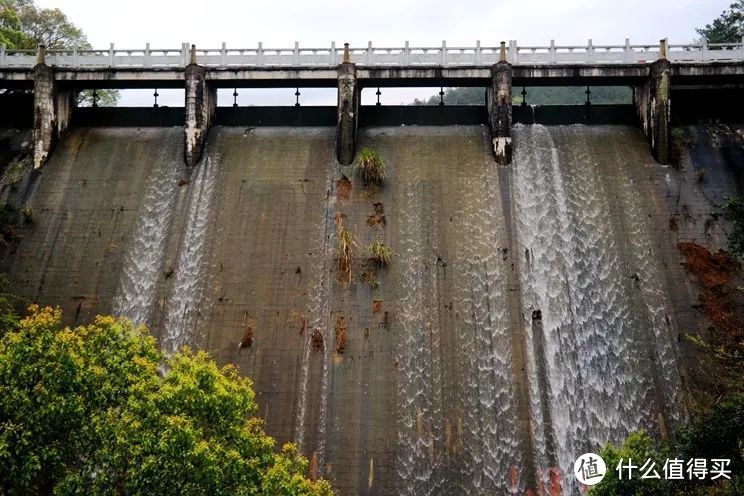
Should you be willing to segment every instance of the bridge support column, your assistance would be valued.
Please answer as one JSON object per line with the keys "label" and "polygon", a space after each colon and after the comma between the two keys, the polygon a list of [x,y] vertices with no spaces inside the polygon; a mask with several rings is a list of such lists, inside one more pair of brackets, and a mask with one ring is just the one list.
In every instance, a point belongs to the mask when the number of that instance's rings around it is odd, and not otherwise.
{"label": "bridge support column", "polygon": [[34,168],[39,169],[44,165],[62,133],[67,129],[75,103],[73,91],[59,87],[55,82],[54,71],[51,67],[45,64],[44,47],[40,45],[37,57],[37,63],[34,69],[34,101],[33,158]]}
{"label": "bridge support column", "polygon": [[669,163],[671,144],[671,128],[670,75],[671,65],[667,57],[667,42],[664,38],[661,42],[659,59],[651,64],[649,79],[643,86],[634,88],[635,104],[643,130],[647,137],[654,157],[659,163],[665,164]]}
{"label": "bridge support column", "polygon": [[340,164],[345,165],[351,164],[355,158],[356,135],[357,131],[360,97],[360,91],[357,84],[356,65],[350,62],[349,44],[345,43],[343,63],[339,65],[338,74],[338,97],[337,120],[337,158]]}
{"label": "bridge support column", "polygon": [[188,166],[193,166],[198,163],[202,155],[208,131],[214,116],[217,100],[216,88],[210,86],[206,80],[206,68],[196,64],[196,56],[195,45],[191,46],[191,62],[185,67],[185,114],[186,118],[185,127],[185,161]]}
{"label": "bridge support column", "polygon": [[491,68],[491,85],[488,90],[488,104],[489,122],[494,155],[498,164],[507,165],[511,163],[512,149],[511,127],[512,123],[512,67],[506,60],[505,42],[501,42],[501,52],[499,62]]}

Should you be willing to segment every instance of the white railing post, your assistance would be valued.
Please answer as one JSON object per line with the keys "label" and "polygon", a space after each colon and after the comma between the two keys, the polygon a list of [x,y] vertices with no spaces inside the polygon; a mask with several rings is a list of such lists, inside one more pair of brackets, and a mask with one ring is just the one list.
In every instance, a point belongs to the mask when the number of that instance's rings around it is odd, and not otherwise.
{"label": "white railing post", "polygon": [[0,67],[5,67],[7,62],[6,59],[7,55],[6,54],[6,48],[4,44],[0,44]]}
{"label": "white railing post", "polygon": [[701,61],[706,61],[708,56],[708,53],[707,38],[703,37],[701,41]]}
{"label": "white railing post", "polygon": [[186,43],[182,42],[181,48],[180,59],[180,66],[186,67],[187,63],[186,48]]}
{"label": "white railing post", "polygon": [[518,64],[518,48],[516,40],[509,40],[508,59],[510,64],[514,65]]}
{"label": "white railing post", "polygon": [[481,57],[481,41],[477,39],[476,43],[475,56],[475,65],[480,65]]}
{"label": "white railing post", "polygon": [[586,61],[590,63],[594,61],[594,49],[592,43],[592,39],[588,39],[587,52],[587,59]]}
{"label": "white railing post", "polygon": [[557,55],[555,45],[555,40],[551,39],[550,41],[549,56],[549,63],[554,65],[557,61]]}
{"label": "white railing post", "polygon": [[220,57],[220,64],[223,68],[227,66],[227,57],[226,42],[222,42],[221,46]]}
{"label": "white railing post", "polygon": [[445,66],[447,63],[447,55],[446,50],[447,52],[446,44],[446,40],[442,40],[442,44],[440,56],[440,65]]}
{"label": "white railing post", "polygon": [[294,65],[299,67],[300,63],[299,43],[299,42],[295,42],[294,47]]}
{"label": "white railing post", "polygon": [[75,68],[79,68],[80,67],[79,58],[79,53],[77,44],[75,44],[73,48],[72,66]]}
{"label": "white railing post", "polygon": [[372,41],[368,41],[368,45],[366,55],[366,64],[368,65],[372,65],[372,54],[373,50],[372,45]]}
{"label": "white railing post", "polygon": [[258,42],[257,55],[257,66],[263,66],[263,45],[261,41]]}
{"label": "white railing post", "polygon": [[336,46],[335,41],[331,41],[331,48],[329,60],[329,65],[332,66],[338,65],[336,63]]}
{"label": "white railing post", "polygon": [[404,45],[403,56],[403,65],[409,65],[410,63],[410,54],[409,41],[405,41]]}
{"label": "white railing post", "polygon": [[144,65],[149,68],[152,64],[151,51],[150,44],[148,41],[146,44],[144,55]]}
{"label": "white railing post", "polygon": [[115,62],[114,57],[114,44],[112,43],[110,43],[109,52],[109,65],[110,67],[114,67],[115,64],[113,63]]}
{"label": "white railing post", "polygon": [[627,63],[631,63],[631,53],[630,42],[629,38],[625,38],[624,55],[624,62]]}

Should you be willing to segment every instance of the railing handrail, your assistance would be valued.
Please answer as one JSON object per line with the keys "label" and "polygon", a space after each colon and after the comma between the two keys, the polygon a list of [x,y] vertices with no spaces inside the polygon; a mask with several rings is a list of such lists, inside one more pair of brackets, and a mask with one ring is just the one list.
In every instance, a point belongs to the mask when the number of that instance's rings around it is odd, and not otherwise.
{"label": "railing handrail", "polygon": [[[352,61],[362,66],[406,66],[429,65],[452,66],[489,66],[498,61],[499,45],[481,45],[480,40],[473,46],[448,46],[444,40],[440,46],[411,46],[408,41],[402,46],[373,46],[370,41],[367,46],[349,48]],[[627,38],[624,44],[594,45],[590,39],[586,45],[556,45],[552,39],[549,45],[532,45],[520,46],[512,39],[507,46],[507,61],[516,65],[618,63],[647,63],[659,55],[659,44],[631,44]],[[330,47],[302,47],[297,43],[289,47],[264,47],[261,42],[255,47],[228,48],[224,42],[220,48],[195,48],[197,63],[210,67],[244,66],[249,67],[297,66],[306,67],[331,67],[340,64],[344,49],[333,42]],[[152,48],[149,43],[143,48],[116,48],[112,43],[108,49],[88,48],[45,49],[45,62],[52,66],[80,68],[122,67],[126,68],[139,67],[150,68],[183,66],[189,63],[188,44],[184,43],[180,48]],[[671,62],[680,61],[691,62],[744,61],[744,40],[740,43],[708,43],[704,40],[699,44],[668,44],[667,55]],[[33,67],[36,63],[36,49],[6,49],[0,45],[0,67]]]}

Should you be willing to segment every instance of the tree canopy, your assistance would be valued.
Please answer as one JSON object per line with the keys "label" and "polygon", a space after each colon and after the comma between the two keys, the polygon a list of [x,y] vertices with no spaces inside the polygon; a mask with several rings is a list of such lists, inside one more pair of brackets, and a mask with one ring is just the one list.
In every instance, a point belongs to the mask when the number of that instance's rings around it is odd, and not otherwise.
{"label": "tree canopy", "polygon": [[[42,43],[48,49],[92,48],[82,30],[77,26],[58,8],[38,8],[32,0],[0,0],[0,43],[8,49],[34,49]],[[119,96],[118,90],[101,90],[96,93],[96,104],[103,106],[115,106]],[[91,90],[85,90],[79,93],[77,104],[92,105],[94,98]]]}
{"label": "tree canopy", "polygon": [[729,9],[724,11],[718,18],[714,19],[712,23],[708,24],[704,27],[696,30],[699,35],[704,38],[710,43],[741,43],[744,36],[744,0],[738,0],[731,4]]}
{"label": "tree canopy", "polygon": [[290,443],[277,452],[274,439],[264,433],[262,421],[255,417],[257,408],[250,380],[240,376],[232,365],[220,369],[206,353],[185,350],[166,360],[144,326],[134,327],[129,321],[108,316],[98,317],[89,325],[72,328],[61,325],[61,310],[32,306],[30,315],[0,337],[0,494],[111,495],[256,495],[328,496],[333,493],[327,481],[312,481],[305,476],[307,462]]}
{"label": "tree canopy", "polygon": [[6,48],[27,49],[35,49],[40,43],[51,49],[71,48],[75,46],[89,49],[90,45],[82,30],[69,20],[65,14],[58,8],[50,9],[37,7],[31,0],[0,0],[0,43],[6,44]]}

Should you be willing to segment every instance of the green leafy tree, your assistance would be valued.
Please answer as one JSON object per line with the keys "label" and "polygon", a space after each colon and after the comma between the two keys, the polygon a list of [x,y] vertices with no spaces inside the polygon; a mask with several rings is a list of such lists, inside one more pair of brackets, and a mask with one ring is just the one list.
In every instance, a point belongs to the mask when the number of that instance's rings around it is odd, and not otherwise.
{"label": "green leafy tree", "polygon": [[688,458],[693,457],[711,459],[727,459],[731,461],[729,468],[733,475],[733,482],[740,490],[744,490],[744,393],[737,392],[712,405],[708,412],[694,419],[678,432],[680,451]]}
{"label": "green leafy tree", "polygon": [[4,45],[7,48],[19,48],[28,43],[28,39],[22,30],[21,22],[19,18],[15,0],[0,0],[0,45]]}
{"label": "green leafy tree", "polygon": [[699,35],[704,38],[710,43],[740,43],[744,34],[744,0],[738,0],[731,4],[729,10],[725,10],[722,14],[711,23],[702,28],[696,30]]}
{"label": "green leafy tree", "polygon": [[[657,448],[648,434],[643,431],[630,434],[621,446],[617,447],[612,444],[606,445],[599,453],[605,462],[607,467],[606,475],[600,483],[592,487],[589,494],[593,496],[656,496],[678,494],[672,490],[671,482],[664,480],[661,470],[664,462],[670,455],[667,447]],[[642,466],[649,458],[656,463],[655,469],[661,475],[661,479],[641,479],[641,475],[636,468],[632,473],[632,477],[628,478],[627,471],[621,472],[622,479],[616,469],[621,460],[626,464],[631,460],[633,465]]]}
{"label": "green leafy tree", "polygon": [[249,378],[241,378],[233,366],[219,368],[205,353],[185,350],[165,360],[145,326],[135,327],[125,319],[98,316],[92,324],[75,328],[62,326],[60,310],[31,306],[31,314],[0,339],[0,494],[48,495],[255,495],[328,496],[333,494],[327,481],[313,481],[305,477],[307,462],[292,444],[277,452],[274,439],[264,433],[262,421],[255,417],[257,407]]}
{"label": "green leafy tree", "polygon": [[[24,49],[33,49],[42,44],[49,50],[62,49],[70,49],[76,47],[84,49],[92,48],[83,31],[77,26],[58,8],[38,8],[32,0],[0,0],[0,43],[4,43],[7,48]],[[96,92],[96,104],[103,106],[116,106],[120,93],[116,90],[101,90]],[[79,105],[88,106],[93,104],[93,90],[85,90],[79,93],[77,101]]]}
{"label": "green leafy tree", "polygon": [[728,220],[732,222],[731,232],[729,232],[727,237],[730,251],[739,257],[744,259],[744,198],[727,198],[724,204],[723,209],[724,214]]}

